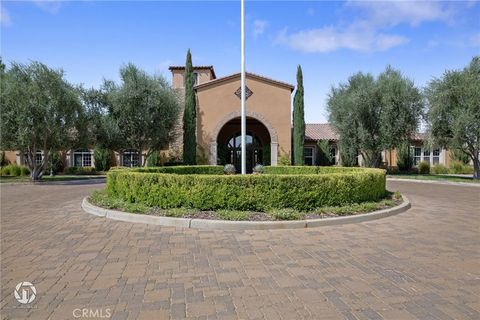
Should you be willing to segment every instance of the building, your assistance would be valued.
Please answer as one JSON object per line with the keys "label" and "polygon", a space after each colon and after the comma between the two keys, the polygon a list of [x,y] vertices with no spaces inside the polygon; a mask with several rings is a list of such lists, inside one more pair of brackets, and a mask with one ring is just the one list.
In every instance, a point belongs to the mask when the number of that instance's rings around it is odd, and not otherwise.
{"label": "building", "polygon": [[[241,155],[240,139],[240,73],[217,78],[213,66],[194,66],[195,84],[194,88],[197,99],[197,137],[198,153],[202,155],[209,165],[233,163],[239,172]],[[291,111],[293,85],[263,76],[246,72],[247,134],[247,171],[251,171],[255,164],[277,165],[280,159],[288,161],[291,159],[292,142],[292,109]],[[327,164],[334,165],[342,164],[337,144],[338,137],[327,122],[326,124],[307,124],[305,135],[305,165],[320,165],[318,142],[328,140],[329,154]],[[448,165],[449,160],[446,150],[435,149],[429,150],[423,148],[423,136],[417,135],[413,142],[413,150],[416,163],[423,161]],[[64,166],[94,167],[93,149],[79,149],[63,151]],[[114,153],[115,164],[128,167],[141,165],[144,155],[138,150],[129,149]],[[184,66],[171,66],[172,86],[183,100],[184,94]],[[170,145],[167,153],[181,155],[183,139],[183,109],[175,130],[175,140]],[[396,151],[392,150],[383,152],[383,162],[386,167],[396,167]],[[6,151],[6,158],[12,163],[24,164],[24,157],[20,152]],[[40,150],[37,154],[37,161],[41,162],[43,156]],[[360,155],[358,165],[363,164]]]}

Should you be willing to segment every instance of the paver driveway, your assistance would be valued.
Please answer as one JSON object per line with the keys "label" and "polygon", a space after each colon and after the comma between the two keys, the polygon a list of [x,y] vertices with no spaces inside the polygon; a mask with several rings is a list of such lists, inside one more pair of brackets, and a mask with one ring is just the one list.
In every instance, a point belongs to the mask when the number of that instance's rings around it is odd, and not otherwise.
{"label": "paver driveway", "polygon": [[[480,319],[480,188],[403,182],[389,183],[389,190],[402,190],[411,200],[414,208],[397,216],[364,223],[304,230],[231,232],[187,230],[112,221],[89,215],[80,208],[80,200],[99,185],[1,185],[1,318],[71,319],[82,315],[81,309],[85,308],[90,316],[106,317],[112,314],[114,319],[204,318],[283,319]],[[13,290],[20,281],[31,281],[37,288],[37,297],[28,310],[14,299]]]}

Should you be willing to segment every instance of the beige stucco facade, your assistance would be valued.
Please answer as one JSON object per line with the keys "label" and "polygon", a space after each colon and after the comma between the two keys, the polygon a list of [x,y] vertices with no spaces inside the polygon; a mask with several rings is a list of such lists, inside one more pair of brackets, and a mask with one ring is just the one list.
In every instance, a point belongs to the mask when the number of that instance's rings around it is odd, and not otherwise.
{"label": "beige stucco facade", "polygon": [[[240,129],[238,119],[241,115],[240,106],[241,101],[235,93],[240,87],[240,74],[236,74],[222,78],[214,79],[213,68],[209,70],[205,67],[193,69],[197,74],[197,84],[195,88],[197,100],[197,144],[204,150],[210,164],[217,164],[219,144],[225,143],[225,129],[230,130],[232,136]],[[276,165],[280,156],[290,156],[291,150],[291,95],[294,88],[292,85],[253,74],[247,73],[246,78],[246,85],[252,94],[248,98],[246,102],[247,114],[247,130],[258,136],[262,141],[264,147],[269,147],[270,158],[268,162],[272,165]],[[178,67],[171,68],[173,87],[183,93],[183,77],[184,71]],[[263,129],[258,127],[263,125]]]}

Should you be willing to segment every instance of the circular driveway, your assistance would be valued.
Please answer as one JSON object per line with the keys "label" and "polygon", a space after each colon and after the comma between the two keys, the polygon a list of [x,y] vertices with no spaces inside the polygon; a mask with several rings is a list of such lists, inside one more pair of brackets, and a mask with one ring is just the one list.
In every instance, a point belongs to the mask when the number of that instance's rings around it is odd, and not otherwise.
{"label": "circular driveway", "polygon": [[[480,187],[427,184],[415,182],[388,182],[389,190],[404,192],[412,203],[412,209],[399,215],[371,222],[309,229],[234,232],[184,229],[112,221],[87,214],[80,207],[82,198],[103,184],[1,185],[1,318],[6,319],[73,319],[77,318],[152,319],[173,318],[238,319],[480,319]],[[30,304],[20,304],[13,294],[17,284],[23,281],[31,282],[36,288],[36,299]]]}

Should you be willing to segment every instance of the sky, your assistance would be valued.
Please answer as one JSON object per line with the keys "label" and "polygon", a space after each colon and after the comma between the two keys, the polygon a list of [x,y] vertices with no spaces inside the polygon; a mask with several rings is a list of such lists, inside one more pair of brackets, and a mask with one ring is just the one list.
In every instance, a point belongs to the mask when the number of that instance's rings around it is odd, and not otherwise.
{"label": "sky", "polygon": [[[331,88],[347,81],[350,76],[360,71],[379,75],[388,64],[399,70],[421,88],[448,69],[462,69],[476,55],[480,55],[480,3],[476,1],[373,1],[246,1],[246,70],[295,85],[297,64],[303,66],[305,97],[305,117],[307,123],[320,123],[329,121],[326,105]],[[104,79],[118,80],[119,69],[124,63],[132,62],[150,73],[162,74],[171,81],[168,65],[184,65],[187,48],[191,49],[194,65],[214,65],[217,77],[240,72],[240,1],[52,1],[39,0],[35,1],[0,1],[0,55],[7,65],[13,61],[23,63],[38,60],[54,68],[62,68],[68,81],[88,87],[99,87]]]}

